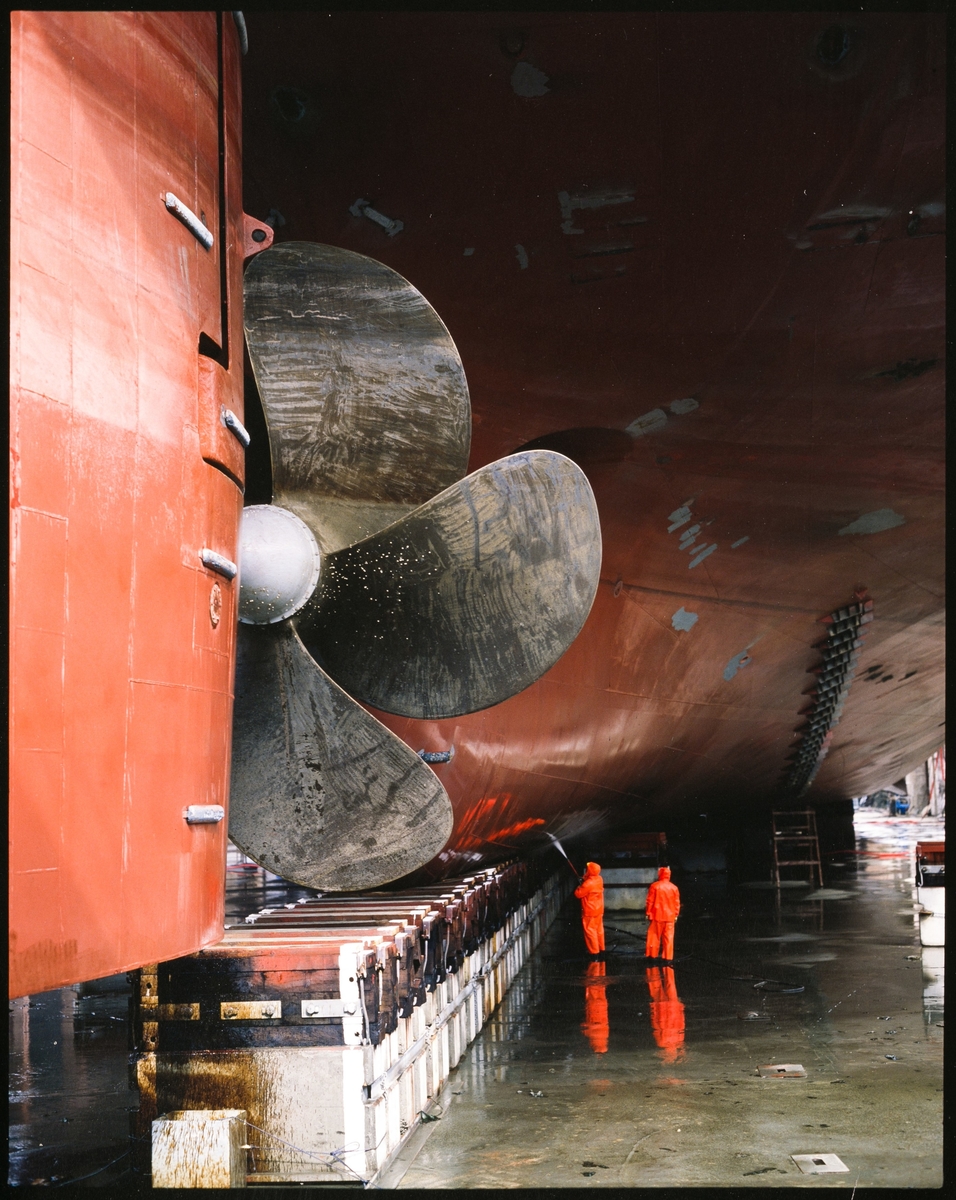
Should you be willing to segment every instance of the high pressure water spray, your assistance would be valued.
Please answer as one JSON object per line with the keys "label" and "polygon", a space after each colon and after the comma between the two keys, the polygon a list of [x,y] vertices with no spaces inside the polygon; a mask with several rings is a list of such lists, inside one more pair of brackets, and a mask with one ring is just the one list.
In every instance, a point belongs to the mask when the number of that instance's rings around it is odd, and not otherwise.
{"label": "high pressure water spray", "polygon": [[561,843],[554,835],[547,833],[547,835],[554,844],[558,851],[564,858],[575,875],[576,877],[581,878],[581,873],[572,864]]}

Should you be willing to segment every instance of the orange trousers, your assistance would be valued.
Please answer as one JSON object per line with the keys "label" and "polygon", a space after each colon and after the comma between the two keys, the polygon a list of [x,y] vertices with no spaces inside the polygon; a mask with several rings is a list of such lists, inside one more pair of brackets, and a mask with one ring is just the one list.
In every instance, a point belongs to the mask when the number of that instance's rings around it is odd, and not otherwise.
{"label": "orange trousers", "polygon": [[646,942],[646,958],[662,958],[668,960],[673,960],[674,952],[674,922],[655,921],[651,920],[648,930]]}
{"label": "orange trousers", "polygon": [[603,920],[602,916],[582,916],[582,922],[586,946],[589,954],[596,954],[604,951],[605,947]]}

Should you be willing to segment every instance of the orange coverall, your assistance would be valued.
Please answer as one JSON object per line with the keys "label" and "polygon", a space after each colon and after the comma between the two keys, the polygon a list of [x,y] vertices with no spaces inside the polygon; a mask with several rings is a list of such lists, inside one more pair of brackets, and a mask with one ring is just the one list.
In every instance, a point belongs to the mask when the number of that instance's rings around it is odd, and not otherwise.
{"label": "orange coverall", "polygon": [[650,885],[647,896],[646,907],[646,914],[650,921],[646,943],[646,958],[661,958],[666,961],[672,961],[674,952],[674,926],[680,910],[679,890],[670,880],[670,867],[660,867],[658,871],[658,880]]}
{"label": "orange coverall", "polygon": [[593,956],[605,950],[604,928],[603,924],[604,902],[603,894],[604,888],[603,881],[600,875],[600,865],[588,861],[584,880],[575,890],[574,895],[582,901],[582,922],[587,950]]}

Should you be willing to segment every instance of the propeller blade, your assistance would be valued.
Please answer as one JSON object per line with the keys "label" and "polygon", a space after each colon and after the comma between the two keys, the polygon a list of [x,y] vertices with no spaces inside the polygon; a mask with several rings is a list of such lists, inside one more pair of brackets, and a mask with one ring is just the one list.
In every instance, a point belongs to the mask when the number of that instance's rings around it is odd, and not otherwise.
{"label": "propeller blade", "polygon": [[285,242],[254,257],[244,279],[244,323],[247,343],[269,431],[275,502],[297,514],[312,529],[323,552],[329,553],[375,533],[461,477],[467,469],[471,421],[469,395],[460,358],[448,330],[426,299],[401,275],[373,259],[340,248],[304,242]]}
{"label": "propeller blade", "polygon": [[452,806],[439,780],[412,750],[349,697],[311,659],[290,622],[262,627],[238,626],[229,835],[238,847],[267,870],[305,886],[338,892],[376,887],[415,870],[440,852],[452,831]]}
{"label": "propeller blade", "polygon": [[597,589],[601,562],[600,522],[591,488],[582,470],[561,454],[539,450],[516,454],[483,467],[379,533],[326,559],[316,592],[297,618],[297,628],[315,658],[342,687],[363,702],[388,712],[419,718],[451,717],[489,707],[523,690],[550,668],[571,644],[586,620]]}

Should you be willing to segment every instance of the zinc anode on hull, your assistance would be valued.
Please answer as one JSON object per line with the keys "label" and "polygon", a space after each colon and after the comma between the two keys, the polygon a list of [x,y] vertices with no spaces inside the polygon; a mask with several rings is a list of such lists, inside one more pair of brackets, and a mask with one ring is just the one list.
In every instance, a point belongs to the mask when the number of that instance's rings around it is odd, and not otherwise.
{"label": "zinc anode on hull", "polygon": [[[219,418],[223,405],[242,418],[240,87],[238,37],[228,13],[20,12],[12,16],[12,410],[10,991],[17,996],[102,976],[192,950],[221,936],[226,824],[186,824],[188,805],[227,805],[237,585],[202,564],[203,548],[235,561],[244,464],[240,445]],[[163,197],[170,191],[214,234],[210,251],[169,211]],[[198,353],[201,333],[215,359]]]}
{"label": "zinc anode on hull", "polygon": [[[518,24],[494,14],[251,16],[246,76],[246,190],[250,206],[283,213],[279,237],[330,242],[382,260],[416,284],[440,313],[462,354],[474,411],[471,469],[529,444],[560,450],[585,468],[598,501],[604,545],[602,580],[592,613],[576,643],[539,683],[492,710],[441,722],[378,716],[414,748],[456,751],[437,770],[456,807],[456,830],[435,873],[524,846],[544,825],[558,833],[689,809],[765,804],[785,775],[826,631],[818,619],[851,601],[861,585],[874,602],[874,617],[847,703],[807,802],[858,796],[902,775],[942,742],[943,26],[936,14],[857,14],[842,48],[837,19],[815,14],[526,14]],[[349,210],[357,195],[405,225],[395,236]],[[524,84],[530,67],[548,77],[535,95]]]}

